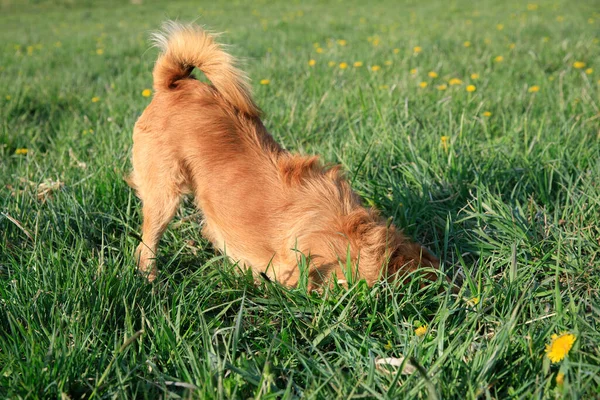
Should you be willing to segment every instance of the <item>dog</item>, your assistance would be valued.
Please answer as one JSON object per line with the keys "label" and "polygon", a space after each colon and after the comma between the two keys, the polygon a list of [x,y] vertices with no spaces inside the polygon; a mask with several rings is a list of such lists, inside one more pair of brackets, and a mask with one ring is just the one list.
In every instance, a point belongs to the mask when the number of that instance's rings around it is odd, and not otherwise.
{"label": "dog", "polygon": [[[132,157],[133,170],[128,180],[142,203],[142,240],[135,252],[138,269],[152,282],[157,276],[155,258],[158,242],[178,208],[182,196],[192,192],[204,219],[202,235],[234,261],[251,269],[255,275],[264,274],[270,279],[291,287],[296,286],[301,276],[299,261],[303,256],[307,260],[309,287],[320,287],[333,279],[345,281],[347,262],[357,267],[356,275],[371,285],[381,279],[393,279],[396,275],[427,267],[433,280],[440,261],[419,244],[414,243],[373,209],[366,209],[345,178],[339,166],[325,167],[317,157],[292,154],[281,147],[268,132],[260,119],[261,111],[253,101],[248,76],[236,67],[236,61],[216,40],[216,36],[195,25],[168,22],[160,32],[153,35],[155,45],[162,50],[153,69],[154,97],[134,126]],[[202,83],[191,75],[193,68],[202,71],[211,84]]]}

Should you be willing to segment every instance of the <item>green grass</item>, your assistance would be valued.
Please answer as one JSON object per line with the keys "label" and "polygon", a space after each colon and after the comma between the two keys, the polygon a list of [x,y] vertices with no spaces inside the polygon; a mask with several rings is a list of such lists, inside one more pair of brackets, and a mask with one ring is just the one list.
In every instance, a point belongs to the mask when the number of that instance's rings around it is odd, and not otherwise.
{"label": "green grass", "polygon": [[[326,4],[316,1],[244,2],[146,1],[142,4],[58,1],[6,2],[0,7],[0,397],[5,398],[299,398],[600,398],[600,16],[597,1],[540,1],[535,11],[520,1],[438,1],[371,4],[356,0]],[[160,278],[151,285],[136,275],[133,255],[140,224],[140,203],[121,178],[129,171],[132,126],[150,99],[140,93],[150,86],[156,50],[148,48],[147,36],[166,18],[194,19],[212,28],[222,32],[233,53],[244,59],[267,125],[277,140],[293,151],[321,155],[326,162],[343,164],[355,190],[443,260],[443,270],[460,284],[460,294],[453,294],[443,282],[423,289],[417,284],[367,287],[361,283],[316,294],[255,280],[217,254],[200,235],[200,221],[190,200],[182,207],[159,247]],[[552,334],[568,331],[578,337],[572,350],[562,362],[551,365],[544,350]],[[399,366],[375,366],[380,357],[402,357],[417,370],[404,374]],[[428,334],[418,338],[414,328],[426,323]],[[437,90],[453,77],[464,83]],[[556,385],[557,372],[565,373],[564,385]],[[576,61],[586,62],[584,69],[573,68]]]}

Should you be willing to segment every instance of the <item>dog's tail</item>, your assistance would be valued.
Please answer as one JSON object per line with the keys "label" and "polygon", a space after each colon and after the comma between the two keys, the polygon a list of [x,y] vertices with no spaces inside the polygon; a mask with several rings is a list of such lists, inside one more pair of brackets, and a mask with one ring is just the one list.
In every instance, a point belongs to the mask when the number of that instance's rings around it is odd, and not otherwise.
{"label": "dog's tail", "polygon": [[225,100],[240,111],[251,116],[258,116],[260,111],[251,98],[251,87],[247,75],[235,66],[236,60],[229,54],[223,50],[221,45],[214,40],[214,36],[193,24],[183,24],[169,20],[163,26],[162,31],[153,34],[152,39],[155,45],[163,51],[157,61],[153,72],[154,88],[157,92],[173,89],[175,81],[188,78],[194,67],[200,69],[206,76]]}

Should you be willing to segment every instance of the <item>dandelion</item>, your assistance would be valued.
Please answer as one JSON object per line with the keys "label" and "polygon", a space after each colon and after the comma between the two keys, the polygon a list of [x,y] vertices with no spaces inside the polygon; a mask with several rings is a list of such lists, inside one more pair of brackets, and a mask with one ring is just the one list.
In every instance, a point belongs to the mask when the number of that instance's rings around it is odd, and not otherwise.
{"label": "dandelion", "polygon": [[385,64],[383,65],[390,66],[392,65],[392,61],[391,60],[387,60],[383,63]]}
{"label": "dandelion", "polygon": [[586,63],[581,61],[576,61],[573,63],[573,67],[577,69],[583,69],[586,65]]}
{"label": "dandelion", "polygon": [[516,45],[515,43],[512,43],[509,45],[509,49],[515,49]]}
{"label": "dandelion", "polygon": [[347,42],[346,40],[341,39],[336,42],[341,46],[346,46]]}
{"label": "dandelion", "polygon": [[15,154],[18,155],[26,155],[28,153],[28,149],[26,148],[18,148],[15,150]]}
{"label": "dandelion", "polygon": [[417,54],[421,52],[422,50],[423,49],[419,46],[415,46],[413,49],[414,53]]}
{"label": "dandelion", "polygon": [[438,74],[436,72],[432,71],[431,70],[428,74],[429,77],[433,78],[437,78],[438,76]]}
{"label": "dandelion", "polygon": [[591,68],[589,68],[585,70],[585,72],[587,75],[591,75],[593,73],[593,69]]}
{"label": "dandelion", "polygon": [[[483,114],[484,117],[491,117],[492,113],[489,111],[484,111]],[[477,299],[477,301],[479,301],[478,297],[473,299]],[[475,304],[477,304],[476,302]]]}
{"label": "dandelion", "polygon": [[530,3],[527,5],[527,9],[530,11],[534,11],[538,9],[538,5],[536,4]]}
{"label": "dandelion", "polygon": [[504,59],[504,57],[502,56],[499,56],[495,57],[494,61],[498,63],[502,62]]}
{"label": "dandelion", "polygon": [[34,48],[33,46],[27,46],[26,51],[27,49],[27,54],[30,55],[32,55]]}
{"label": "dandelion", "polygon": [[104,53],[104,49],[100,48],[99,47],[96,51],[97,56],[98,55],[102,55]]}
{"label": "dandelion", "polygon": [[557,386],[562,386],[564,383],[564,377],[565,377],[564,373],[559,371],[556,376],[556,382]]}
{"label": "dandelion", "polygon": [[534,85],[532,86],[528,89],[529,94],[530,93],[534,93],[539,91],[540,87],[536,85]]}
{"label": "dandelion", "polygon": [[440,91],[443,91],[447,89],[447,85],[446,84],[443,84],[436,86],[436,89]]}
{"label": "dandelion", "polygon": [[589,24],[593,24],[594,23],[594,19],[593,18],[589,18],[588,21]]}
{"label": "dandelion", "polygon": [[418,69],[414,68],[410,70],[410,74],[414,75],[417,74],[417,70]]}
{"label": "dandelion", "polygon": [[95,96],[93,97],[92,97],[91,101],[94,103],[98,102],[100,99],[99,97]]}
{"label": "dandelion", "polygon": [[348,66],[349,65],[345,62],[343,62],[339,64],[339,68],[342,69],[346,69]]}
{"label": "dandelion", "polygon": [[11,96],[10,95],[6,95],[5,98],[8,102],[9,101],[11,100]]}
{"label": "dandelion", "polygon": [[150,97],[152,93],[151,89],[145,88],[147,89],[144,89],[141,93],[143,97]]}
{"label": "dandelion", "polygon": [[557,22],[562,22],[564,21],[564,17],[562,16],[557,16],[556,19]]}
{"label": "dandelion", "polygon": [[544,43],[550,42],[549,41],[549,37],[543,37],[543,39],[542,39]]}
{"label": "dandelion", "polygon": [[268,79],[262,79],[260,82],[261,85],[268,85],[270,84],[270,80]]}
{"label": "dandelion", "polygon": [[358,61],[354,62],[353,66],[356,68],[362,67],[363,66],[363,62],[361,61]]}
{"label": "dandelion", "polygon": [[472,92],[476,91],[476,86],[474,85],[469,85],[466,87],[466,91],[468,92]]}
{"label": "dandelion", "polygon": [[385,90],[389,89],[389,85],[387,85],[383,84],[385,85],[380,85],[379,88],[381,90]]}
{"label": "dandelion", "polygon": [[502,30],[504,29],[504,25],[502,24],[497,24],[496,26],[497,30],[501,31]]}
{"label": "dandelion", "polygon": [[421,337],[425,335],[427,331],[427,325],[421,325],[421,326],[415,329],[415,334],[419,337]]}
{"label": "dandelion", "polygon": [[489,38],[485,38],[484,41],[485,44],[488,45],[492,43],[492,40]]}
{"label": "dandelion", "polygon": [[477,73],[473,73],[470,75],[471,79],[475,80],[479,79],[479,74]]}
{"label": "dandelion", "polygon": [[329,61],[328,64],[329,67],[332,67],[336,65],[336,62],[334,61]]}
{"label": "dandelion", "polygon": [[62,45],[63,44],[59,41],[58,41],[54,43],[55,47],[61,47]]}
{"label": "dandelion", "polygon": [[316,60],[312,59],[308,61],[308,65],[311,66],[311,67],[316,65]]}
{"label": "dandelion", "polygon": [[450,86],[459,85],[463,83],[462,80],[461,80],[457,78],[453,78],[449,80],[449,84]]}
{"label": "dandelion", "polygon": [[471,46],[471,42],[469,41],[465,41],[463,44],[464,48],[465,46],[466,48]]}
{"label": "dandelion", "polygon": [[441,142],[445,152],[447,153],[448,151],[448,144],[449,136],[441,136]]}
{"label": "dandelion", "polygon": [[555,334],[552,335],[550,344],[546,345],[546,354],[552,363],[556,363],[562,360],[568,354],[572,347],[576,339],[576,336],[570,333],[562,333],[560,336]]}
{"label": "dandelion", "polygon": [[[480,300],[480,298],[478,297],[474,297],[470,299],[469,302],[473,303],[473,305],[475,305],[479,304]],[[492,114],[488,112],[489,116],[490,115]],[[485,111],[484,114],[485,116]]]}
{"label": "dandelion", "polygon": [[323,48],[319,47],[317,49],[316,47],[316,52],[320,54],[323,53],[324,49],[323,51]]}
{"label": "dandelion", "polygon": [[399,48],[394,48],[393,51],[394,54],[399,54],[400,50]]}
{"label": "dandelion", "polygon": [[371,68],[372,71],[375,72],[379,71],[382,68],[378,65],[373,65]]}
{"label": "dandelion", "polygon": [[422,88],[424,88],[428,86],[428,83],[423,81],[419,83],[419,86]]}

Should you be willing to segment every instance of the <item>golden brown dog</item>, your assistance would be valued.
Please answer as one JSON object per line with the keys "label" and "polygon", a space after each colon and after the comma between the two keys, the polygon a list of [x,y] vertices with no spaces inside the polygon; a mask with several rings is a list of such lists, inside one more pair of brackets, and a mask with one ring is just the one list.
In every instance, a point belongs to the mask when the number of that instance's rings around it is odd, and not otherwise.
{"label": "golden brown dog", "polygon": [[[357,274],[370,285],[399,271],[413,271],[420,265],[437,268],[439,261],[419,245],[412,242],[373,210],[365,209],[337,167],[324,168],[315,156],[306,157],[289,153],[276,142],[262,124],[259,109],[253,101],[247,76],[235,67],[235,60],[214,41],[214,37],[197,26],[168,22],[163,32],[154,35],[155,42],[162,50],[153,72],[155,96],[136,124],[133,136],[133,171],[128,180],[143,203],[142,242],[135,251],[139,268],[151,282],[158,275],[154,260],[158,242],[177,209],[182,195],[192,192],[204,217],[203,235],[235,261],[286,285],[296,285],[300,275],[298,261],[302,254],[308,257],[310,286],[320,285],[333,275],[337,279],[345,279],[344,270],[347,260],[357,267]],[[189,76],[194,68],[201,70],[213,85],[205,84]]]}

